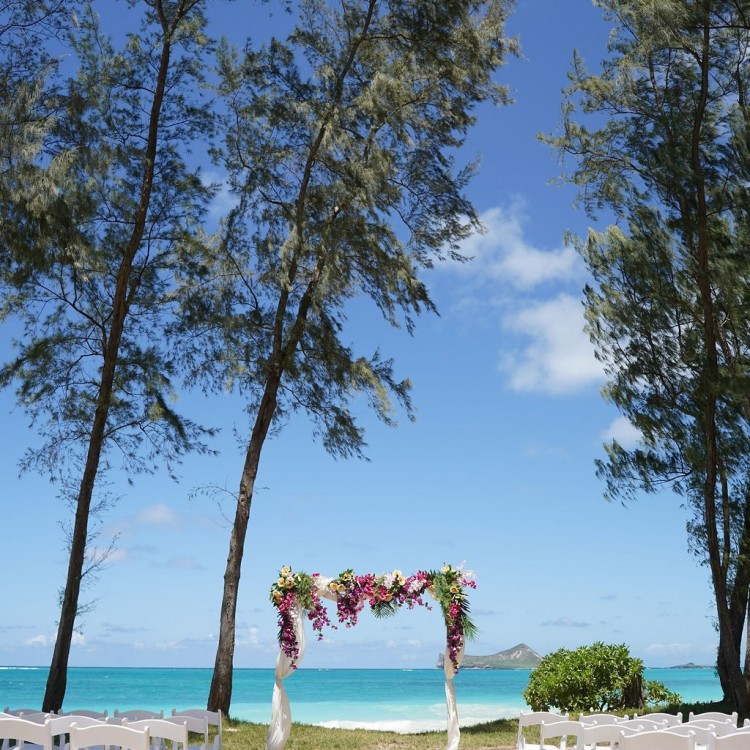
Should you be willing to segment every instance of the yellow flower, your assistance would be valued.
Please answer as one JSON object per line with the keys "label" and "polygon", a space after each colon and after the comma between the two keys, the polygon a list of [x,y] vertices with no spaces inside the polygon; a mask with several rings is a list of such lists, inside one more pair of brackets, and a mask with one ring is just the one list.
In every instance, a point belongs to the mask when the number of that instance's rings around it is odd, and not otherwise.
{"label": "yellow flower", "polygon": [[454,585],[453,584],[450,588],[450,592],[454,594],[460,593],[460,590],[458,586]]}
{"label": "yellow flower", "polygon": [[392,594],[388,593],[387,593],[384,598],[385,601],[387,602],[391,601],[392,597]]}
{"label": "yellow flower", "polygon": [[281,575],[284,576],[288,575],[291,571],[291,568],[288,566],[283,566],[281,570]]}
{"label": "yellow flower", "polygon": [[294,581],[292,578],[288,578],[285,583],[285,587],[289,589],[293,587],[294,585]]}
{"label": "yellow flower", "polygon": [[402,576],[402,572],[399,570],[394,570],[393,573],[394,578],[401,578]]}
{"label": "yellow flower", "polygon": [[340,583],[337,587],[337,591],[340,593],[342,593],[346,591],[346,587],[345,585]]}
{"label": "yellow flower", "polygon": [[449,572],[451,569],[449,565],[443,565],[441,570],[445,573]]}
{"label": "yellow flower", "polygon": [[329,588],[335,593],[337,590],[337,585],[336,581],[331,581],[330,585],[329,583]]}
{"label": "yellow flower", "polygon": [[283,587],[285,584],[285,579],[282,577],[280,577],[277,581],[277,585],[281,587]]}
{"label": "yellow flower", "polygon": [[280,591],[276,590],[273,592],[273,596],[274,600],[278,603],[283,599],[283,595]]}

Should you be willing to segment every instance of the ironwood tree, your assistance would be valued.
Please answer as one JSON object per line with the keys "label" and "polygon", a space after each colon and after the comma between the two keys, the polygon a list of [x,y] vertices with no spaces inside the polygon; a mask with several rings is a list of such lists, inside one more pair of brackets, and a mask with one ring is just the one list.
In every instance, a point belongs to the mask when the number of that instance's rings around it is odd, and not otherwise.
{"label": "ironwood tree", "polygon": [[200,0],[144,0],[127,6],[140,21],[119,50],[102,30],[92,2],[82,6],[65,39],[77,69],[55,91],[55,115],[45,129],[34,156],[4,179],[0,199],[0,244],[7,259],[0,270],[3,318],[16,317],[22,330],[13,358],[0,372],[1,383],[15,385],[18,400],[39,430],[40,444],[26,452],[21,467],[48,473],[74,510],[68,566],[55,645],[42,710],[60,711],[65,693],[69,653],[78,613],[82,579],[98,562],[90,546],[92,509],[103,500],[101,476],[116,463],[127,472],[152,471],[160,457],[171,467],[188,449],[202,447],[203,428],[179,416],[172,405],[174,365],[160,335],[171,306],[170,289],[181,256],[190,254],[210,192],[185,162],[187,145],[211,128],[208,110],[198,97],[202,80],[202,58],[207,46]]}
{"label": "ironwood tree", "polygon": [[590,75],[576,57],[565,102],[563,135],[549,140],[577,162],[571,179],[581,187],[581,200],[592,215],[603,209],[613,213],[616,222],[603,233],[592,231],[579,247],[595,282],[584,290],[588,331],[609,377],[603,393],[641,432],[640,443],[631,449],[612,441],[598,467],[610,497],[631,498],[636,490],[655,492],[666,485],[681,494],[692,513],[688,526],[690,545],[710,569],[719,638],[717,663],[726,702],[744,716],[750,715],[750,663],[740,657],[750,583],[750,263],[748,224],[750,205],[750,143],[748,3],[713,0],[601,0],[615,31],[600,75]]}
{"label": "ironwood tree", "polygon": [[298,23],[286,41],[273,40],[261,50],[220,49],[221,92],[229,112],[225,144],[217,155],[239,203],[228,217],[220,240],[183,281],[183,334],[188,329],[197,348],[184,354],[191,369],[207,388],[236,388],[246,396],[250,424],[244,463],[240,475],[222,597],[218,647],[207,707],[228,713],[231,697],[237,597],[253,492],[266,437],[292,412],[303,411],[311,418],[326,450],[340,456],[362,455],[364,434],[350,407],[365,400],[385,423],[394,424],[396,400],[411,417],[410,381],[397,379],[392,361],[379,355],[360,356],[342,334],[348,304],[355,296],[369,297],[389,323],[412,329],[416,314],[435,308],[419,272],[439,257],[456,256],[458,242],[478,227],[477,214],[463,192],[475,165],[456,166],[455,154],[474,118],[472,110],[481,101],[505,102],[507,93],[491,78],[514,43],[504,37],[503,27],[512,0],[347,0],[330,4],[317,0],[303,0],[296,8]]}

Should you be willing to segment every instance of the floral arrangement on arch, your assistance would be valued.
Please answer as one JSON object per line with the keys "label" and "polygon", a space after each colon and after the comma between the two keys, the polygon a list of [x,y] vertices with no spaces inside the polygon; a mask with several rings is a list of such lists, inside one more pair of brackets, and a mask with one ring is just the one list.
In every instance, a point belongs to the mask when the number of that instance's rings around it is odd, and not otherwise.
{"label": "floral arrangement on arch", "polygon": [[272,586],[270,598],[278,613],[279,645],[295,669],[299,653],[292,615],[296,605],[310,621],[319,641],[323,636],[323,626],[334,628],[322,599],[335,599],[338,622],[349,628],[357,624],[359,614],[367,604],[376,617],[392,616],[404,604],[410,609],[416,606],[430,607],[424,596],[427,592],[441,607],[446,625],[448,654],[454,668],[458,670],[458,655],[466,639],[472,640],[478,631],[470,618],[466,588],[476,589],[472,571],[463,571],[463,564],[455,568],[445,563],[439,571],[420,571],[406,578],[399,570],[377,576],[371,573],[356,575],[352,569],[347,569],[331,580],[322,578],[318,573],[293,572],[289,566],[282,567],[277,580]]}

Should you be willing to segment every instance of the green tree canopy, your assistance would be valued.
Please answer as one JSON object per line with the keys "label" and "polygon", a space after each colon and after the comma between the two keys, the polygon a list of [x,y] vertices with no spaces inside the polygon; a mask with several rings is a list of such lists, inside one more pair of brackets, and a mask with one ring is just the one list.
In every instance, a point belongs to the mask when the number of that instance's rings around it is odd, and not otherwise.
{"label": "green tree canopy", "polygon": [[748,107],[748,29],[745,4],[712,0],[602,0],[614,30],[601,75],[590,75],[576,56],[564,108],[564,133],[551,141],[577,162],[571,179],[581,187],[581,200],[592,215],[602,208],[613,213],[617,222],[603,233],[591,231],[580,249],[595,282],[584,291],[588,331],[609,377],[603,393],[640,430],[642,440],[633,448],[612,442],[597,467],[611,497],[630,499],[637,490],[653,492],[667,485],[682,495],[693,514],[689,525],[691,546],[710,567],[720,638],[718,666],[727,701],[748,716],[750,704],[739,658],[750,582],[750,430],[750,363],[748,213],[750,111]]}
{"label": "green tree canopy", "polygon": [[491,77],[512,45],[502,34],[510,0],[449,0],[439,3],[408,0],[347,0],[335,4],[305,0],[298,5],[298,23],[286,41],[274,40],[261,50],[220,49],[221,92],[229,109],[225,146],[217,153],[239,202],[227,220],[221,239],[185,280],[183,332],[192,330],[197,347],[185,354],[194,372],[210,388],[236,387],[246,396],[251,428],[240,482],[226,574],[218,650],[209,706],[227,711],[230,703],[236,598],[249,511],[262,447],[271,426],[298,409],[310,415],[326,449],[337,455],[361,455],[365,437],[350,405],[364,398],[385,423],[394,423],[393,398],[410,414],[409,381],[396,379],[391,361],[378,354],[358,355],[343,333],[350,299],[366,295],[391,324],[412,328],[414,315],[435,308],[418,273],[436,258],[456,254],[458,242],[478,226],[477,216],[463,190],[475,166],[456,166],[454,155],[474,119],[472,108],[481,101],[504,102],[506,94]]}
{"label": "green tree canopy", "polygon": [[573,650],[562,648],[544,657],[538,666],[531,673],[527,689],[523,693],[524,699],[534,711],[546,711],[554,708],[562,712],[607,711],[641,708],[655,697],[661,702],[672,704],[680,703],[680,696],[665,689],[663,685],[655,681],[643,682],[643,661],[631,656],[628,648],[623,644],[607,644],[597,642],[589,646],[582,646]]}
{"label": "green tree canopy", "polygon": [[211,127],[210,115],[197,97],[202,81],[202,57],[208,44],[198,0],[151,0],[130,6],[142,22],[119,50],[100,28],[93,2],[83,6],[66,39],[76,70],[55,92],[55,117],[44,127],[41,145],[20,166],[6,173],[0,196],[0,243],[7,262],[0,264],[1,318],[15,318],[23,334],[14,342],[16,357],[0,370],[0,383],[15,385],[18,399],[37,427],[42,441],[27,452],[22,466],[50,474],[75,509],[69,564],[54,655],[43,706],[45,711],[61,709],[65,690],[68,655],[79,602],[81,579],[96,561],[86,556],[91,511],[103,497],[97,479],[114,462],[129,472],[150,471],[159,455],[170,465],[192,447],[202,447],[203,429],[178,415],[172,405],[174,364],[159,335],[169,309],[171,284],[180,258],[196,241],[197,227],[211,193],[185,162],[188,145]]}

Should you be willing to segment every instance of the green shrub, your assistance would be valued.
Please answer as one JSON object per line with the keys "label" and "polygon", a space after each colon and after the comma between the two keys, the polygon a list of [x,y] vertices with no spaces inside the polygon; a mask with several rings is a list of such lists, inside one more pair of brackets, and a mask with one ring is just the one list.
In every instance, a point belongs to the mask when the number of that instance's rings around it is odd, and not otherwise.
{"label": "green shrub", "polygon": [[572,651],[564,648],[546,656],[531,674],[524,698],[532,710],[548,710],[552,708],[566,712],[621,710],[628,708],[643,708],[646,704],[677,703],[681,698],[657,681],[648,681],[644,691],[643,678],[643,664],[641,660],[630,656],[628,648],[624,645],[598,643],[580,647]]}

